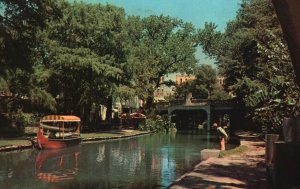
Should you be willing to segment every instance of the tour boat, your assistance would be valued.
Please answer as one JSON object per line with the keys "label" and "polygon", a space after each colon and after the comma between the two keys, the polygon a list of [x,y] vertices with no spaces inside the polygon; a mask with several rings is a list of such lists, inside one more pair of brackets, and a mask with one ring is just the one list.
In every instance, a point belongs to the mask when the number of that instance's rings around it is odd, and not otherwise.
{"label": "tour boat", "polygon": [[80,129],[80,118],[72,115],[49,115],[41,118],[40,123],[38,130],[37,137],[38,147],[41,149],[56,149],[65,148],[65,147],[79,144],[81,142]]}

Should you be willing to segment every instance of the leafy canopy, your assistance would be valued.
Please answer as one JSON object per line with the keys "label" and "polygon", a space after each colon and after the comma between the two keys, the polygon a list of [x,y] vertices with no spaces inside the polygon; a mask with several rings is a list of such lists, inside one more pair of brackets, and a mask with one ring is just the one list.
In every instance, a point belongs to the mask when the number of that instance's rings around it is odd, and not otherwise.
{"label": "leafy canopy", "polygon": [[280,128],[284,117],[288,117],[295,116],[299,111],[299,106],[297,103],[299,95],[299,89],[295,83],[295,76],[293,71],[289,53],[273,7],[270,1],[266,0],[252,0],[243,2],[236,18],[228,23],[225,33],[215,31],[215,25],[211,23],[207,24],[204,29],[200,30],[197,39],[199,44],[202,45],[206,53],[214,57],[218,60],[220,71],[226,78],[225,84],[226,90],[235,93],[236,97],[244,107],[252,121],[252,125],[256,125],[264,129],[268,129],[268,132],[280,132]]}

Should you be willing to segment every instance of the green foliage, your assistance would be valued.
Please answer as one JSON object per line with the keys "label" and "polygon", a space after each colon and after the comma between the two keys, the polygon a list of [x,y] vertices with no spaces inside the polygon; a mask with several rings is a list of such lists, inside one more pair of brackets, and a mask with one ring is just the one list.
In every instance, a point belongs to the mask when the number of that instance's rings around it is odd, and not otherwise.
{"label": "green foliage", "polygon": [[213,57],[217,57],[218,53],[219,43],[221,39],[222,35],[220,32],[216,32],[217,25],[213,23],[208,23],[206,22],[204,26],[204,29],[199,29],[198,31],[198,35],[195,36],[195,40],[198,44],[202,46],[204,52],[208,54],[209,56]]}
{"label": "green foliage", "polygon": [[221,74],[225,76],[225,89],[235,94],[237,99],[246,111],[248,116],[252,121],[251,125],[258,126],[266,132],[280,133],[282,121],[284,117],[292,117],[299,114],[299,104],[297,104],[299,97],[299,89],[295,83],[295,77],[287,47],[273,7],[270,1],[266,0],[252,0],[243,2],[236,18],[228,24],[225,32],[221,33],[215,30],[214,24],[206,24],[205,28],[199,31],[198,39],[206,53],[216,58],[218,62]]}
{"label": "green foliage", "polygon": [[[137,95],[142,99],[152,99],[154,90],[160,85],[160,78],[168,73],[179,72],[191,73],[196,63],[194,38],[195,30],[192,24],[186,23],[181,20],[165,16],[152,16],[141,18],[133,16],[126,16],[125,11],[121,8],[112,5],[92,4],[81,2],[70,2],[62,0],[46,0],[41,2],[37,0],[27,1],[13,1],[5,0],[1,2],[0,25],[0,90],[10,97],[0,102],[7,107],[0,109],[15,114],[23,110],[24,99],[29,102],[32,110],[42,113],[72,113],[80,116],[84,122],[89,122],[93,114],[97,114],[97,108],[100,104],[110,106],[112,97],[127,100]],[[15,115],[23,126],[24,117]]]}
{"label": "green foliage", "polygon": [[145,122],[140,124],[138,129],[142,131],[146,131],[161,132],[166,133],[170,132],[174,132],[177,130],[175,125],[168,120],[167,117],[153,116],[154,117],[147,118]]}
{"label": "green foliage", "polygon": [[0,77],[0,91],[6,91],[10,90],[8,89],[8,85],[7,81],[3,78]]}
{"label": "green foliage", "polygon": [[176,86],[176,90],[174,96],[179,99],[183,99],[188,93],[192,93],[193,98],[203,99],[222,100],[229,99],[230,97],[227,92],[224,91],[222,86],[218,86],[216,82],[217,82],[217,71],[212,66],[208,65],[200,65],[200,66],[196,68],[194,72],[196,77],[196,79],[191,81],[186,82],[180,85]]}
{"label": "green foliage", "polygon": [[[174,96],[175,99],[185,99],[185,96],[193,90],[192,86],[192,82],[190,81],[186,81],[188,82],[183,83],[180,85],[174,85],[176,86],[175,90],[176,89],[173,96]],[[207,93],[203,94],[204,95]]]}
{"label": "green foliage", "polygon": [[129,100],[135,97],[136,95],[135,91],[136,92],[133,88],[132,88],[128,86],[124,85],[120,85],[116,90],[115,93],[115,97],[118,98],[118,97],[122,100],[124,101]]}
{"label": "green foliage", "polygon": [[236,154],[240,154],[245,152],[249,150],[250,149],[246,146],[242,145],[237,147],[236,148],[224,151],[221,151],[219,155],[220,159],[221,158],[228,156],[234,155]]}
{"label": "green foliage", "polygon": [[23,128],[24,127],[33,126],[37,126],[39,123],[39,118],[36,114],[28,113],[18,112],[18,114],[16,114],[15,120],[18,122],[16,123],[20,125],[19,126]]}
{"label": "green foliage", "polygon": [[29,113],[25,113],[20,110],[19,110],[11,114],[4,114],[0,115],[1,124],[0,131],[0,136],[9,137],[14,137],[22,135],[25,133],[25,127],[32,126],[37,126],[38,124],[39,119],[36,114]]}
{"label": "green foliage", "polygon": [[51,111],[55,111],[56,109],[55,104],[56,106],[56,102],[52,95],[50,94],[46,91],[39,88],[33,88],[29,93],[30,98],[29,99],[33,105],[37,106],[37,107],[45,109],[49,109]]}
{"label": "green foliage", "polygon": [[81,116],[84,122],[90,123],[91,113],[97,113],[91,108],[95,106],[98,107],[102,104],[110,106],[109,100],[111,96],[117,96],[121,90],[117,90],[120,84],[128,82],[129,78],[123,78],[124,73],[123,69],[123,65],[126,61],[125,56],[125,47],[124,43],[126,34],[124,27],[125,14],[123,9],[108,5],[80,3],[76,3],[70,4],[65,1],[59,4],[62,9],[62,16],[60,19],[48,21],[46,30],[41,30],[39,34],[41,42],[39,50],[40,59],[43,60],[38,68],[42,73],[38,79],[41,83],[53,96],[58,98],[59,102],[59,110],[68,113],[76,114]]}
{"label": "green foliage", "polygon": [[155,89],[161,85],[160,81],[161,77],[169,73],[180,72],[191,72],[196,62],[195,56],[194,54],[196,50],[193,43],[194,29],[192,25],[171,17],[161,15],[159,16],[150,16],[142,19],[138,17],[128,17],[127,27],[129,32],[130,44],[130,51],[128,59],[128,64],[126,68],[129,72],[133,79],[133,86],[135,88],[141,99],[152,98]]}
{"label": "green foliage", "polygon": [[265,87],[261,82],[257,80],[253,80],[246,76],[245,76],[240,79],[241,78],[236,78],[236,82],[234,85],[230,86],[230,90],[235,91],[236,95],[239,97],[247,97],[247,96],[255,93],[260,90],[264,89]]}
{"label": "green foliage", "polygon": [[258,45],[259,53],[262,56],[259,58],[268,63],[269,69],[267,69],[262,73],[259,74],[264,75],[264,84],[268,84],[269,86],[258,92],[245,98],[246,105],[252,110],[252,119],[262,125],[264,131],[274,133],[280,133],[281,129],[282,121],[284,117],[293,117],[298,115],[299,111],[299,105],[297,102],[299,98],[299,90],[298,86],[294,83],[294,76],[291,63],[286,44],[272,32],[268,31],[266,37],[271,40],[267,43]]}
{"label": "green foliage", "polygon": [[229,93],[224,90],[223,87],[217,86],[215,86],[211,93],[210,99],[213,100],[227,100],[232,98],[229,94]]}
{"label": "green foliage", "polygon": [[[34,66],[36,62],[36,54],[35,49],[38,43],[37,31],[41,28],[45,27],[47,20],[60,13],[58,9],[57,9],[55,1],[49,0],[41,2],[36,0],[30,1],[9,1],[5,0],[1,2],[0,21],[0,81],[1,85],[0,90],[8,97],[4,104],[6,111],[11,114],[16,114],[23,109],[25,99],[32,99],[33,101],[28,100],[31,102],[38,103],[47,101],[48,96],[39,95],[39,100],[36,100],[37,95],[32,91],[38,91],[42,90],[33,79],[34,75]],[[54,104],[53,102],[46,104],[44,102],[42,106],[53,109]],[[44,90],[44,94],[47,94]]]}
{"label": "green foliage", "polygon": [[[192,82],[193,88],[196,90],[192,91],[193,93],[193,97],[200,98],[205,98],[210,99],[211,95],[212,92],[215,87],[216,83],[217,75],[216,69],[212,68],[212,66],[208,65],[201,65],[196,71],[195,75],[197,79]],[[204,96],[202,95],[205,94]]]}

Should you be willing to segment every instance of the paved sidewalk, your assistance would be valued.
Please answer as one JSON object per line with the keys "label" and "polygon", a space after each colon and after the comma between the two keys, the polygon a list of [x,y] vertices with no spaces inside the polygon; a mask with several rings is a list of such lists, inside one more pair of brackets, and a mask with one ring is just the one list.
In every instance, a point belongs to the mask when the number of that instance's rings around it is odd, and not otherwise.
{"label": "paved sidewalk", "polygon": [[265,148],[265,143],[261,140],[256,137],[252,137],[246,134],[242,136],[241,145],[244,145],[248,147],[247,151],[240,154],[236,155],[227,156],[223,158],[209,158],[208,160],[200,162],[199,164],[195,166],[194,170],[185,174],[181,177],[172,185],[168,188],[175,189],[185,189],[189,188],[198,189],[206,188],[211,189],[227,188],[232,189],[244,188],[253,189],[264,189],[269,188],[266,177],[267,175],[265,166],[264,162]]}

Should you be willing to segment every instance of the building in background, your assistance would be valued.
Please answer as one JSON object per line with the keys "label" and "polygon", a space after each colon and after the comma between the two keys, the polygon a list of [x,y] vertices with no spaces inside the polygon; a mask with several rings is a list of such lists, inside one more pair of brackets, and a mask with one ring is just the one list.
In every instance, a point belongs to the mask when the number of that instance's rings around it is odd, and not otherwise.
{"label": "building in background", "polygon": [[171,75],[168,75],[161,77],[161,82],[160,80],[161,85],[154,91],[154,102],[164,102],[168,101],[168,97],[173,95],[174,94],[175,86],[168,86],[163,83],[166,81],[171,81],[175,82],[175,75],[173,74],[169,74]]}
{"label": "building in background", "polygon": [[193,75],[189,75],[179,74],[181,75],[176,75],[176,81],[175,79],[176,85],[180,85],[189,81],[195,80],[197,78]]}
{"label": "building in background", "polygon": [[[179,74],[170,74],[165,77],[161,77],[161,86],[156,89],[154,93],[154,101],[157,102],[164,102],[168,101],[169,97],[173,95],[176,87],[175,86],[171,86],[171,87],[165,85],[164,82],[167,81],[171,80],[172,81],[177,85],[181,85],[189,81],[192,81],[196,79],[197,78],[193,75]],[[223,76],[217,76],[216,83],[218,87],[223,87],[224,85],[225,77]]]}
{"label": "building in background", "polygon": [[168,101],[169,97],[173,95],[176,87],[174,86],[168,86],[163,83],[166,81],[170,81],[170,80],[176,84],[176,85],[180,85],[188,81],[195,80],[196,78],[196,77],[192,75],[178,74],[170,74],[165,77],[161,77],[161,86],[156,89],[154,93],[154,101],[157,102],[164,102]]}
{"label": "building in background", "polygon": [[223,87],[224,86],[224,82],[225,78],[224,76],[217,76],[217,78],[216,83],[218,87]]}

